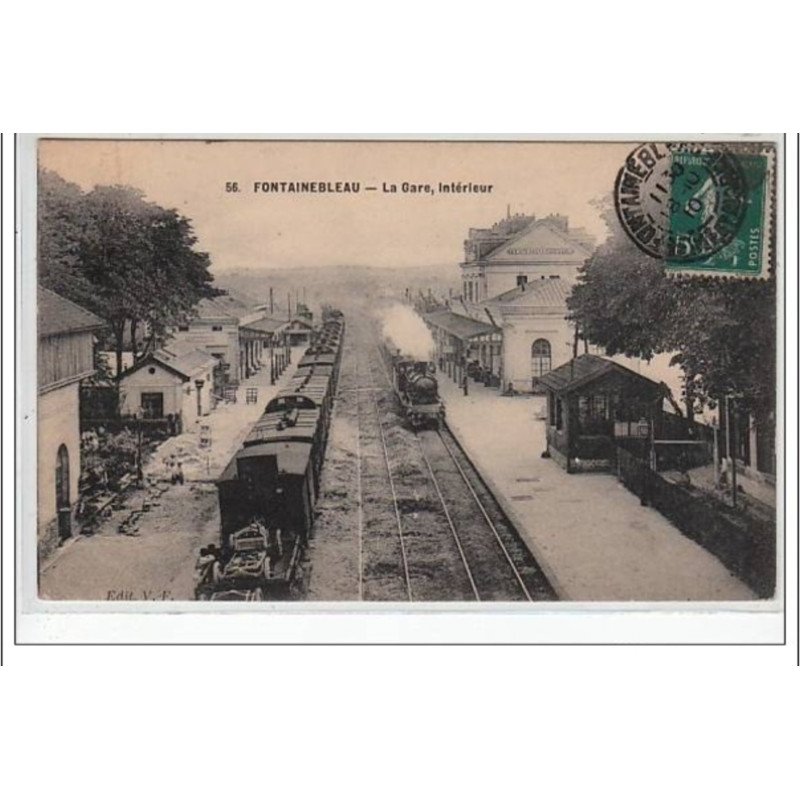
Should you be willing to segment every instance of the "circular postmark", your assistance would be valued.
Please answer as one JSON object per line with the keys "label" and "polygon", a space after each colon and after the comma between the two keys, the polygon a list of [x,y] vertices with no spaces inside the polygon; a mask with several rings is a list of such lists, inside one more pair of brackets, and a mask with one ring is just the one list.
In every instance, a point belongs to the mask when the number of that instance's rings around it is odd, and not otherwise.
{"label": "circular postmark", "polygon": [[747,210],[747,187],[744,172],[736,156],[719,145],[703,144],[696,145],[680,144],[648,143],[636,147],[630,154],[617,176],[614,195],[616,212],[624,230],[639,248],[653,257],[681,263],[703,261],[724,248],[736,237]]}

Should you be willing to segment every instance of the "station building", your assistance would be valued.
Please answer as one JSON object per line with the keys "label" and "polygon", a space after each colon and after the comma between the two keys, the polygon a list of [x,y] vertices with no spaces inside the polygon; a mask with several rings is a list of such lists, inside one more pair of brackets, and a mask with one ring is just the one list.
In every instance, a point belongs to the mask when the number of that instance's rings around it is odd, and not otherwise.
{"label": "station building", "polygon": [[569,228],[568,217],[557,214],[538,219],[534,216],[517,214],[506,218],[485,229],[471,228],[464,243],[465,259],[460,265],[462,281],[462,297],[466,303],[480,304],[518,287],[526,282],[560,279],[572,284],[576,281],[578,269],[592,253],[595,246],[594,240],[583,228]]}
{"label": "station building", "polygon": [[190,345],[207,353],[217,359],[224,366],[229,383],[237,384],[249,377],[265,364],[265,351],[281,331],[286,321],[277,322],[264,315],[264,306],[227,294],[201,301],[197,304],[193,318],[172,331],[171,344]]}
{"label": "station building", "polygon": [[[566,216],[557,214],[538,219],[534,216],[509,215],[489,228],[471,228],[464,244],[465,260],[461,264],[462,298],[450,303],[450,312],[475,320],[492,328],[481,336],[464,342],[462,350],[468,363],[477,361],[483,370],[491,373],[493,383],[505,389],[527,392],[534,391],[536,379],[571,358],[573,353],[574,328],[567,320],[567,299],[577,278],[578,270],[594,250],[594,239],[583,229],[570,227]],[[436,322],[429,322],[435,330]]]}

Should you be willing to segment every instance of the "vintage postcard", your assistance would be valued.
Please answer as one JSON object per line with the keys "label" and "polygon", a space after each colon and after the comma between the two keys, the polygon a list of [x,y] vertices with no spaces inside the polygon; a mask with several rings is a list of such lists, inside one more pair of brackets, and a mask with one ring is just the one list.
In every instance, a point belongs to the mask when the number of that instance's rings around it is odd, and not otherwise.
{"label": "vintage postcard", "polygon": [[780,602],[782,428],[780,315],[783,142],[776,136],[671,138],[655,136],[559,140],[448,140],[117,138],[30,137],[22,185],[21,308],[34,369],[23,372],[24,474],[30,478],[20,537],[28,595],[51,609],[70,600],[123,608],[145,603],[190,603],[199,609],[346,603],[348,608],[474,604],[553,608],[565,603],[775,604]]}

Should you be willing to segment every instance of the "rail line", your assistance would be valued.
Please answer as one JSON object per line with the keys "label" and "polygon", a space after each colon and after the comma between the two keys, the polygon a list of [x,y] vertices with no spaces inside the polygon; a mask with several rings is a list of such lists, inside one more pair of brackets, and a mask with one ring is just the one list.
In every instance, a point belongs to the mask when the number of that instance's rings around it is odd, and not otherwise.
{"label": "rail line", "polygon": [[364,551],[363,486],[363,475],[361,464],[364,459],[361,443],[363,433],[362,424],[363,419],[361,394],[368,392],[370,397],[367,402],[372,405],[383,459],[391,493],[394,516],[397,528],[397,536],[405,595],[408,601],[414,600],[408,562],[405,538],[393,472],[384,430],[377,401],[375,396],[374,379],[369,361],[367,363],[370,385],[362,388],[360,379],[361,375],[359,355],[356,351],[356,384],[354,388],[356,395],[356,407],[358,422],[359,492],[359,505],[361,512],[359,519],[359,585],[360,597],[363,597],[364,571]]}
{"label": "rail line", "polygon": [[[480,602],[483,598],[477,584],[473,569],[467,556],[462,538],[454,521],[448,504],[442,491],[440,483],[437,479],[434,469],[422,446],[419,432],[415,432],[415,438],[429,477],[434,488],[449,529],[451,535],[456,547],[460,561],[468,581],[471,592],[475,600]],[[376,356],[388,388],[392,391],[393,383],[379,349],[375,347]]]}
{"label": "rail line", "polygon": [[[479,508],[481,513],[492,533],[512,571],[516,580],[527,600],[532,601],[533,599],[514,561],[500,535],[497,528],[492,521],[484,504],[479,498],[472,483],[467,476],[447,442],[445,437],[440,430],[438,434],[444,446],[451,458],[469,491]],[[448,428],[448,435],[452,435]]]}
{"label": "rail line", "polygon": [[463,565],[472,590],[476,600],[480,601],[481,597],[468,561],[459,535],[454,524],[447,505],[432,467],[424,451],[420,444],[420,452],[428,470],[449,526]]}
{"label": "rail line", "polygon": [[[434,431],[418,431],[416,436],[420,451],[457,548],[466,575],[476,600],[521,600],[530,602],[555,599],[555,593],[527,547],[509,522],[472,464],[449,429],[445,427]],[[378,350],[379,363],[389,386],[393,384]],[[438,457],[431,445],[432,439],[442,447]],[[478,508],[480,524],[476,525],[474,507]],[[454,485],[455,475],[460,488]],[[491,512],[487,505],[496,507]],[[443,481],[448,485],[444,490]]]}

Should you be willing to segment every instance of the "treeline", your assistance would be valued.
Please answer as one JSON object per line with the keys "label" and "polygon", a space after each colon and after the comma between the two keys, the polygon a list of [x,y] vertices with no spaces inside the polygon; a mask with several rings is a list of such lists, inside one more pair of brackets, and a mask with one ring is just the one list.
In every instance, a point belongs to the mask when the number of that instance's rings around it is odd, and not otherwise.
{"label": "treeline", "polygon": [[213,285],[208,254],[195,249],[197,242],[191,221],[174,210],[146,201],[142,192],[129,186],[97,186],[87,193],[50,170],[40,170],[38,189],[38,277],[40,284],[87,308],[107,322],[116,356],[117,374],[122,370],[122,355],[128,336],[135,359],[149,351],[162,339],[167,328],[185,322],[200,299],[221,294]]}
{"label": "treeline", "polygon": [[659,353],[673,353],[672,363],[680,366],[684,374],[684,400],[689,416],[704,406],[713,407],[727,396],[736,396],[739,408],[763,417],[774,413],[776,386],[776,282],[774,276],[762,281],[693,278],[677,279],[666,274],[663,263],[638,249],[621,228],[613,211],[608,206],[603,215],[612,233],[609,238],[584,265],[568,304],[581,336],[591,343],[604,347],[608,355],[620,354],[648,359]]}

